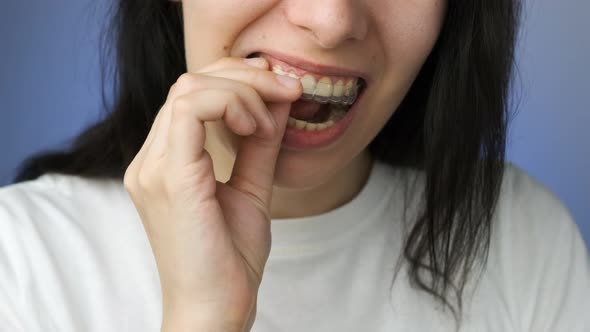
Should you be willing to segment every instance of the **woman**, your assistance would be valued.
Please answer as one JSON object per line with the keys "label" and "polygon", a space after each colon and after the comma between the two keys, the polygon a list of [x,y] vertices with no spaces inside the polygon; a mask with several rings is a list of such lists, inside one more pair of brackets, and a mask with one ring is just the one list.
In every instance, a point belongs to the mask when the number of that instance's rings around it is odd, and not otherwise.
{"label": "woman", "polygon": [[587,331],[590,291],[590,270],[586,248],[568,212],[554,195],[504,159],[508,93],[519,6],[514,1],[389,1],[218,0],[148,1],[120,1],[112,24],[117,40],[118,86],[116,102],[110,115],[81,134],[69,151],[39,155],[25,162],[16,183],[0,191],[1,327],[11,331],[383,331]]}

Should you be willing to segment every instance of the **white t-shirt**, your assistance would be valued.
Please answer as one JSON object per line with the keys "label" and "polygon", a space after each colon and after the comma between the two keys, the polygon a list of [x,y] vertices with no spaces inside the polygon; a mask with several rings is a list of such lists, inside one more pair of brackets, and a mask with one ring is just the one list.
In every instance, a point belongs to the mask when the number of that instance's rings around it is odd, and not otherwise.
{"label": "white t-shirt", "polygon": [[[20,332],[159,331],[161,322],[161,297],[159,279],[152,251],[138,215],[121,182],[114,180],[92,180],[80,177],[48,174],[36,180],[0,188],[0,331]],[[395,264],[401,249],[404,195],[402,182],[411,172],[375,162],[370,178],[360,193],[349,203],[324,214],[304,218],[272,220],[272,248],[259,291],[257,313],[252,332],[303,331],[384,331],[455,331],[455,324],[451,314],[442,310],[431,296],[410,286],[404,265],[390,289]],[[529,331],[590,332],[590,260],[582,238],[569,213],[554,195],[514,165],[508,163],[491,237],[490,256],[478,283],[472,278],[465,291],[462,331],[493,332]]]}

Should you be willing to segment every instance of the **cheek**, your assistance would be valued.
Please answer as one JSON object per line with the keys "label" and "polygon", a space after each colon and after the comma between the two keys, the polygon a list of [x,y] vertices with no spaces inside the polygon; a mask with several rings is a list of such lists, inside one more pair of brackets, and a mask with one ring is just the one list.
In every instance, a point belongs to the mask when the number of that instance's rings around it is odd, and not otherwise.
{"label": "cheek", "polygon": [[429,54],[437,39],[443,22],[446,8],[446,1],[421,0],[409,1],[405,1],[397,0],[390,10],[392,14],[389,18],[384,26],[388,30],[382,34],[383,38],[382,43],[386,49],[384,53],[388,56],[390,64],[402,63],[407,68],[415,68],[416,65],[420,66]]}
{"label": "cheek", "polygon": [[389,0],[387,8],[381,12],[391,13],[391,15],[383,14],[379,16],[381,31],[380,43],[384,48],[382,53],[385,58],[379,63],[383,63],[383,75],[381,83],[388,85],[395,91],[409,87],[431,51],[439,35],[443,22],[446,9],[446,1],[422,0]]}
{"label": "cheek", "polygon": [[392,24],[388,27],[392,30],[385,35],[392,37],[387,43],[389,54],[403,61],[419,63],[428,56],[439,34],[444,16],[445,7],[443,1],[435,1],[422,0],[405,2],[398,9]]}
{"label": "cheek", "polygon": [[[379,43],[383,48],[381,54],[384,58],[377,62],[383,64],[381,77],[376,81],[379,87],[373,91],[369,99],[371,103],[372,123],[365,123],[364,126],[382,126],[397,108],[411,86],[424,62],[430,53],[438,37],[443,21],[446,8],[446,1],[418,0],[383,0],[382,3],[387,3],[386,8],[380,8],[380,13],[391,13],[390,15],[380,14],[377,26],[381,29],[379,34],[380,38]],[[367,132],[374,131],[375,127],[365,128]]]}
{"label": "cheek", "polygon": [[241,31],[267,11],[277,0],[244,1],[240,0],[183,0],[183,17],[187,66],[189,71],[193,71],[218,59],[229,54],[229,50]]}

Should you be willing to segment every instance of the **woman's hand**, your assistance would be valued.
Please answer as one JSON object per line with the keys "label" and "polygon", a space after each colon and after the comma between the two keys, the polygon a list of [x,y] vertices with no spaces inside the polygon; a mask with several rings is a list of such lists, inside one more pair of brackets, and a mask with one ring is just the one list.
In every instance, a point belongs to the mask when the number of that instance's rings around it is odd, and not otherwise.
{"label": "woman's hand", "polygon": [[[263,272],[270,250],[270,205],[275,165],[288,118],[290,104],[300,97],[303,88],[297,80],[286,78],[294,83],[292,89],[282,85],[275,74],[268,70],[268,63],[262,58],[248,59],[249,65],[241,58],[222,58],[197,72],[183,74],[171,88],[165,102],[155,120],[143,146],[127,169],[124,178],[124,184],[139,214],[150,242],[156,261],[161,283],[163,300],[163,330],[187,331],[192,328],[210,331],[249,331],[254,321],[257,295]],[[205,136],[204,122],[222,120],[231,131],[242,136],[231,178],[226,184],[216,181],[211,157],[204,148]]]}

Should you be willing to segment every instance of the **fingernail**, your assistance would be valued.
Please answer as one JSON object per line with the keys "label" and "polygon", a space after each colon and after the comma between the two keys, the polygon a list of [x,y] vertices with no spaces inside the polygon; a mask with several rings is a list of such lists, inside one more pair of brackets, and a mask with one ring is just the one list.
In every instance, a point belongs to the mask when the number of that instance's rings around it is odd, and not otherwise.
{"label": "fingernail", "polygon": [[299,80],[288,76],[276,74],[276,77],[279,82],[280,83],[284,86],[290,89],[298,88],[297,87],[301,84]]}
{"label": "fingernail", "polygon": [[266,66],[266,60],[263,58],[244,58],[243,62],[251,66],[259,68],[265,68]]}

